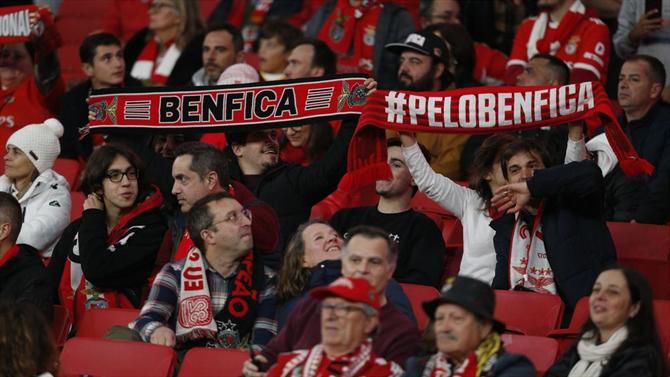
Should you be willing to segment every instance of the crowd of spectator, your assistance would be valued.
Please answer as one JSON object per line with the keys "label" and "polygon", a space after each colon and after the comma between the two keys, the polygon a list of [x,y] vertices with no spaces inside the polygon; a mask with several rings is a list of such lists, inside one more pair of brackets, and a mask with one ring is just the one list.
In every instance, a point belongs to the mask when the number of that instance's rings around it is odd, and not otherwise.
{"label": "crowd of spectator", "polygon": [[[252,353],[240,372],[245,376],[531,376],[536,370],[528,358],[505,351],[505,324],[494,318],[495,289],[524,291],[559,296],[566,308],[562,325],[567,325],[580,299],[589,296],[589,317],[575,343],[548,372],[546,376],[662,376],[666,371],[649,284],[639,272],[616,266],[617,254],[607,221],[666,225],[670,219],[670,77],[670,1],[612,0],[220,0],[204,23],[196,0],[112,0],[100,30],[87,30],[78,51],[84,80],[66,83],[60,73],[58,11],[69,0],[10,0],[0,6],[0,13],[31,4],[31,35],[20,42],[4,37],[8,28],[0,27],[0,144],[6,147],[0,186],[0,344],[31,347],[3,358],[1,369],[27,375],[57,375],[56,352],[44,330],[55,303],[65,307],[73,324],[69,335],[75,336],[82,319],[91,308],[135,308],[140,315],[126,326],[112,327],[107,337],[174,347],[180,359],[193,347],[250,348]],[[611,107],[636,153],[655,167],[651,175],[626,176],[598,118],[529,130],[480,134],[385,131],[389,179],[376,181],[373,197],[359,204],[359,192],[343,192],[350,147],[360,118],[215,133],[89,134],[89,96],[97,90],[168,86],[171,90],[299,79],[317,80],[339,73],[364,73],[366,91],[444,92],[502,86],[544,87],[594,81],[607,88]],[[416,195],[424,195],[460,220],[463,231],[462,257],[454,278],[447,276],[446,262],[455,260],[438,223],[411,205]],[[414,310],[401,284],[429,285],[441,291],[438,297],[422,304],[430,323],[422,339]],[[70,182],[54,168],[58,158],[75,160],[83,169],[76,182]],[[334,209],[325,219],[312,214],[321,202]],[[70,199],[73,192],[84,193],[83,204]],[[25,360],[25,352],[37,352],[33,360]]]}

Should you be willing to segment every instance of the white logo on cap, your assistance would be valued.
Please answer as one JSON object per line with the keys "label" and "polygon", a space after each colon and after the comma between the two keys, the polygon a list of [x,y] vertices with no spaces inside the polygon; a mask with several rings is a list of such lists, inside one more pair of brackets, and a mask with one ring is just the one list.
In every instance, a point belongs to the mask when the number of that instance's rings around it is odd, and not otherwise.
{"label": "white logo on cap", "polygon": [[337,279],[337,280],[330,284],[330,287],[340,286],[344,286],[350,289],[354,289],[353,282],[347,278],[343,277],[341,277]]}
{"label": "white logo on cap", "polygon": [[407,44],[412,43],[413,43],[423,47],[426,38],[418,34],[413,33],[407,36],[405,43]]}

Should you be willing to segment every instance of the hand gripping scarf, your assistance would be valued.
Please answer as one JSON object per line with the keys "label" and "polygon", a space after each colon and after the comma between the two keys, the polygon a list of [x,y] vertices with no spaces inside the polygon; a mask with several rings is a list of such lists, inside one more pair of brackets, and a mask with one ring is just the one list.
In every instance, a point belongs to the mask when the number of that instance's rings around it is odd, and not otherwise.
{"label": "hand gripping scarf", "polygon": [[382,128],[414,132],[463,133],[469,134],[514,131],[597,118],[604,125],[607,138],[626,175],[652,174],[653,166],[639,157],[618,123],[605,92],[599,82],[586,82],[561,86],[523,87],[482,87],[435,92],[377,91],[366,97],[363,75],[338,75],[324,78],[291,80],[268,83],[257,83],[228,86],[188,88],[180,91],[168,88],[122,88],[97,91],[90,97],[89,108],[97,117],[89,125],[91,132],[107,132],[111,131],[176,133],[245,130],[275,128],[360,116],[358,126],[348,151],[348,171],[361,173],[362,184],[389,176],[388,168],[384,168],[386,149]]}

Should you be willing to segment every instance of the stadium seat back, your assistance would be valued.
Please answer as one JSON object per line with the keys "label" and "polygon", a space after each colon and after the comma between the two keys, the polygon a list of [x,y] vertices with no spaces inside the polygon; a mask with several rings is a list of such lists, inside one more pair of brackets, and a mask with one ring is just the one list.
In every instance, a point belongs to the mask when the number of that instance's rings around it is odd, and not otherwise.
{"label": "stadium seat back", "polygon": [[559,327],[564,309],[564,305],[559,295],[544,294],[532,292],[513,291],[505,290],[496,290],[496,304],[494,314],[495,318],[505,323],[510,331],[522,333],[524,335],[545,336],[551,331]]}
{"label": "stadium seat back", "polygon": [[85,375],[99,377],[111,376],[118,377],[172,377],[176,359],[175,351],[170,347],[138,342],[98,339],[75,337],[67,341],[60,356],[60,376],[81,376]]}
{"label": "stadium seat back", "polygon": [[666,357],[666,361],[670,362],[670,300],[654,300],[654,309],[656,321],[659,333]]}
{"label": "stadium seat back", "polygon": [[135,309],[109,308],[103,309],[93,308],[85,312],[75,336],[78,337],[97,338],[102,339],[110,328],[116,325],[125,326],[129,323],[137,318],[139,314],[139,310]]}
{"label": "stadium seat back", "polygon": [[53,170],[64,177],[68,183],[71,191],[75,191],[79,174],[81,170],[81,166],[78,160],[70,159],[66,159],[60,158],[55,160]]}
{"label": "stadium seat back", "polygon": [[558,357],[558,342],[554,339],[536,336],[528,336],[512,334],[503,334],[502,338],[506,351],[512,353],[521,354],[527,357],[534,365],[536,369],[538,377],[543,376],[547,370],[551,367]]}
{"label": "stadium seat back", "polygon": [[180,369],[179,377],[194,377],[207,376],[236,377],[240,376],[244,362],[250,357],[249,351],[238,349],[193,348],[187,352]]}
{"label": "stadium seat back", "polygon": [[70,220],[73,221],[81,217],[83,210],[83,204],[86,198],[83,192],[76,191],[70,191],[71,201],[71,207]]}
{"label": "stadium seat back", "polygon": [[423,332],[428,325],[429,319],[423,309],[422,304],[423,302],[431,300],[435,298],[439,295],[439,291],[433,287],[415,284],[405,283],[400,284],[411,303],[413,312],[417,321],[417,324],[420,332]]}
{"label": "stadium seat back", "polygon": [[572,344],[576,341],[577,336],[585,322],[589,317],[589,296],[584,296],[577,303],[568,327],[564,329],[557,329],[552,331],[547,335],[550,337],[557,340],[559,347],[559,354],[562,354],[567,351]]}
{"label": "stadium seat back", "polygon": [[670,299],[670,286],[667,279],[670,274],[670,228],[666,225],[659,225],[609,222],[608,227],[616,247],[618,260],[620,265],[639,271],[649,280],[655,299]]}
{"label": "stadium seat back", "polygon": [[53,318],[50,325],[51,330],[54,337],[54,340],[59,348],[62,348],[66,340],[72,324],[70,320],[70,317],[65,307],[61,305],[53,305]]}

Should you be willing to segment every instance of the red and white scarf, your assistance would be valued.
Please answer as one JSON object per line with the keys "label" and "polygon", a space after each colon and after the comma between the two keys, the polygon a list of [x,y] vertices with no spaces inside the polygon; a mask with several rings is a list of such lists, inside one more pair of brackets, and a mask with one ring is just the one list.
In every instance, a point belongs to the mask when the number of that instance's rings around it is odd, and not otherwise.
{"label": "red and white scarf", "polygon": [[357,349],[346,355],[341,356],[334,359],[329,359],[326,355],[323,347],[320,343],[309,350],[305,350],[294,352],[294,356],[283,365],[279,375],[282,377],[329,377],[333,376],[342,377],[367,376],[379,376],[398,377],[402,375],[402,369],[394,363],[388,362],[380,363],[372,350],[371,340],[367,339],[364,343],[360,345]]}
{"label": "red and white scarf", "polygon": [[217,332],[217,326],[214,320],[214,316],[204,261],[204,256],[196,247],[190,249],[181,274],[181,278],[177,313],[178,317],[176,323],[176,335],[178,339],[199,339],[204,338],[215,339]]}
{"label": "red and white scarf", "polygon": [[35,62],[39,62],[46,56],[53,52],[62,45],[62,39],[55,25],[52,14],[46,7],[28,6],[20,6],[0,7],[0,47],[5,44],[26,42],[34,40],[36,48],[35,55]]}
{"label": "red and white scarf", "polygon": [[547,54],[545,53],[555,54],[574,32],[577,26],[587,18],[586,13],[586,9],[580,0],[576,0],[557,25],[549,21],[549,14],[543,11],[537,18],[532,28],[527,44],[527,55],[529,59],[538,54]]}
{"label": "red and white scarf", "polygon": [[544,202],[541,202],[529,233],[529,225],[517,213],[510,245],[509,268],[510,286],[513,288],[519,286],[536,292],[557,294],[553,272],[548,259],[544,241],[544,236],[541,223],[544,206]]}
{"label": "red and white scarf", "polygon": [[372,75],[374,69],[373,64],[376,29],[383,6],[375,0],[364,0],[361,5],[357,7],[351,6],[350,0],[339,0],[318,33],[318,38],[326,42],[329,46],[338,56],[337,73],[351,73],[358,72]]}
{"label": "red and white scarf", "polygon": [[605,133],[623,171],[628,175],[652,174],[654,167],[639,157],[617,120],[606,93],[599,82],[586,82],[556,87],[494,87],[468,88],[438,92],[377,91],[367,96],[362,77],[355,75],[342,75],[325,79],[304,79],[209,88],[189,88],[179,92],[169,88],[111,89],[96,91],[90,98],[89,110],[96,114],[96,119],[90,123],[90,131],[103,132],[116,130],[150,132],[210,132],[283,127],[360,116],[357,129],[348,149],[348,172],[356,172],[356,181],[364,186],[389,177],[383,129],[413,132],[462,133],[468,134],[515,131],[546,126],[555,126],[582,120],[598,119],[598,124],[604,125]]}
{"label": "red and white scarf", "polygon": [[175,65],[181,54],[181,51],[173,41],[169,41],[164,44],[167,50],[163,56],[159,59],[158,54],[159,46],[157,41],[151,37],[141,52],[137,60],[134,64],[131,71],[131,76],[142,81],[150,80],[155,83],[165,84],[167,81]]}
{"label": "red and white scarf", "polygon": [[[260,294],[258,290],[262,287],[263,273],[263,267],[261,263],[254,264],[254,255],[251,250],[241,261],[233,282],[233,288],[227,297],[224,308],[217,313],[213,313],[213,305],[207,279],[204,254],[194,246],[189,252],[182,270],[177,313],[176,336],[180,342],[196,341],[198,345],[228,348],[241,348],[249,345]],[[217,323],[225,324],[222,332],[218,330]],[[208,339],[215,342],[201,342]]]}

